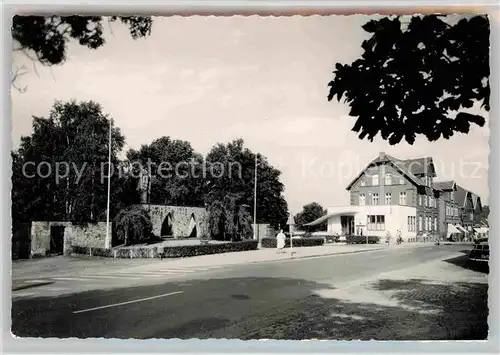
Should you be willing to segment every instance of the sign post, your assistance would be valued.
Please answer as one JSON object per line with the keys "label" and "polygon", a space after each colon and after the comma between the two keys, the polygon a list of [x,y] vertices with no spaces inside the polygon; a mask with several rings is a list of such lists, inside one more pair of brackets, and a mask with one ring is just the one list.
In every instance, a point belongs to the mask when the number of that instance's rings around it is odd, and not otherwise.
{"label": "sign post", "polygon": [[290,253],[292,257],[293,255],[293,231],[294,219],[292,214],[291,213],[288,219],[287,224],[289,225],[290,241]]}

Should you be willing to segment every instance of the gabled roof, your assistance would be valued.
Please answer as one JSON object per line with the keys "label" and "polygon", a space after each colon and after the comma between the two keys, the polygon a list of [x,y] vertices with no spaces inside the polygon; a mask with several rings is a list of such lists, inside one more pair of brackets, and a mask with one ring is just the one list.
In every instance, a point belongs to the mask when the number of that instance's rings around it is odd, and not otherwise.
{"label": "gabled roof", "polygon": [[423,157],[425,158],[407,159],[402,161],[406,166],[409,171],[416,176],[421,175],[428,175],[429,171],[432,177],[436,177],[436,174],[434,166],[432,157]]}
{"label": "gabled roof", "polygon": [[479,207],[482,209],[482,207],[481,198],[477,195],[476,194],[471,192],[472,199],[473,203],[473,207],[475,210],[479,203]]}
{"label": "gabled roof", "polygon": [[[431,171],[432,176],[435,176],[435,172],[433,163],[431,157],[417,159],[401,160],[386,154],[381,155],[368,164],[345,189],[350,190],[355,183],[363,176],[370,167],[379,165],[385,163],[392,165],[395,169],[403,175],[414,184],[417,186],[425,186],[425,183],[418,177],[414,174],[423,174],[431,165],[431,169],[426,171]],[[427,163],[427,169],[425,167]]]}
{"label": "gabled roof", "polygon": [[468,198],[469,191],[458,185],[456,185],[457,189],[455,193],[455,201],[459,204],[464,207],[466,206],[467,196]]}
{"label": "gabled roof", "polygon": [[456,191],[456,185],[455,181],[452,180],[450,181],[434,182],[434,187],[443,191]]}

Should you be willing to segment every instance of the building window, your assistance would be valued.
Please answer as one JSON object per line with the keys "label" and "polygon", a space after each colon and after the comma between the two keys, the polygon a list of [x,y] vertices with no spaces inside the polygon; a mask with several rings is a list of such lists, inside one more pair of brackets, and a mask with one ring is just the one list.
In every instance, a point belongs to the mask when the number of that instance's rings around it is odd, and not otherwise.
{"label": "building window", "polygon": [[408,231],[411,232],[415,232],[416,230],[416,217],[414,216],[408,216]]}
{"label": "building window", "polygon": [[374,205],[378,205],[379,203],[379,194],[377,193],[373,193],[372,198],[372,204]]}
{"label": "building window", "polygon": [[436,207],[434,205],[434,201],[433,197],[429,197],[430,203],[430,207]]}
{"label": "building window", "polygon": [[423,217],[421,216],[419,216],[419,231],[422,231],[423,229]]}
{"label": "building window", "polygon": [[406,205],[407,203],[407,197],[406,192],[400,192],[399,199],[399,204],[402,205]]}
{"label": "building window", "polygon": [[359,205],[365,205],[366,203],[366,198],[365,194],[360,194],[359,197]]}
{"label": "building window", "polygon": [[406,184],[405,183],[404,177],[402,176],[400,176],[399,179],[399,183],[402,185]]}
{"label": "building window", "polygon": [[427,231],[431,231],[431,217],[427,216],[429,217],[426,217],[426,229]]}
{"label": "building window", "polygon": [[424,204],[426,208],[428,205],[428,197],[426,194],[424,197]]}
{"label": "building window", "polygon": [[451,215],[450,206],[446,205],[446,216],[450,216]]}
{"label": "building window", "polygon": [[434,231],[437,231],[437,217],[434,217]]}
{"label": "building window", "polygon": [[385,216],[383,215],[368,215],[367,218],[367,230],[372,231],[381,231],[385,230]]}
{"label": "building window", "polygon": [[387,205],[391,205],[392,203],[392,194],[390,193],[386,193],[385,196],[385,204]]}
{"label": "building window", "polygon": [[389,174],[385,174],[385,185],[391,185],[392,183],[392,175],[388,173]]}
{"label": "building window", "polygon": [[362,187],[366,186],[366,182],[363,180],[360,181],[360,186],[364,186]]}
{"label": "building window", "polygon": [[372,176],[372,185],[374,186],[378,186],[379,184],[379,176],[380,175],[376,174]]}

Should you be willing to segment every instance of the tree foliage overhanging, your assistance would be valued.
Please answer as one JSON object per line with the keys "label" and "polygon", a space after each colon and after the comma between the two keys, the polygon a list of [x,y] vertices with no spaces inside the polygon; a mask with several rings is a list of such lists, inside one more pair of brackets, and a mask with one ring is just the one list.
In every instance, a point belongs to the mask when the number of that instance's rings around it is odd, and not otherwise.
{"label": "tree foliage overhanging", "polygon": [[455,24],[450,24],[442,15],[412,16],[408,24],[402,16],[369,21],[362,28],[373,35],[361,44],[364,51],[361,57],[348,66],[337,62],[333,80],[329,84],[329,101],[335,98],[340,101],[344,98],[351,108],[349,115],[357,119],[352,129],[362,139],[372,140],[378,134],[392,145],[397,144],[404,138],[409,144],[413,144],[417,136],[422,135],[432,142],[442,137],[448,139],[456,132],[468,133],[471,123],[484,126],[485,117],[464,112],[478,101],[484,110],[490,110],[489,61],[489,37],[490,29],[488,17],[480,15],[462,19]]}
{"label": "tree foliage overhanging", "polygon": [[[37,61],[44,65],[54,65],[61,64],[65,61],[67,44],[71,39],[77,40],[80,45],[85,46],[91,49],[97,49],[105,44],[105,39],[103,35],[103,28],[104,18],[100,16],[25,16],[17,15],[13,17],[12,32],[13,41],[18,44],[16,50],[28,50],[35,53]],[[145,37],[151,34],[152,21],[151,17],[133,16],[112,16],[107,19],[111,22],[120,21],[127,26],[133,39]]]}

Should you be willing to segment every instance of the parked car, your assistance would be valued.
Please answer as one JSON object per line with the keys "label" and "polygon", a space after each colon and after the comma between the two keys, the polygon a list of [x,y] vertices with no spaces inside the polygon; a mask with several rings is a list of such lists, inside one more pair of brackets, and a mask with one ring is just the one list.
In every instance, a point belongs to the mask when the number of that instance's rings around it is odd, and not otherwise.
{"label": "parked car", "polygon": [[487,237],[482,239],[479,239],[475,241],[473,245],[473,249],[469,252],[469,262],[476,263],[488,263],[489,259],[490,252],[489,251],[489,245]]}

